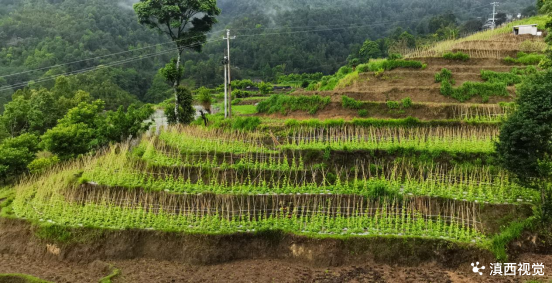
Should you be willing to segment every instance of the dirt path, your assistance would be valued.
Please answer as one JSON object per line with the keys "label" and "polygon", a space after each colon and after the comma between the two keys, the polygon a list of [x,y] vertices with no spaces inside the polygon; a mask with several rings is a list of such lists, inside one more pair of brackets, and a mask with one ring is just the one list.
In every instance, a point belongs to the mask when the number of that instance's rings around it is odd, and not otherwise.
{"label": "dirt path", "polygon": [[[339,282],[424,282],[428,283],[437,282],[445,283],[456,282],[523,282],[534,281],[551,282],[552,273],[552,255],[523,254],[516,262],[543,263],[545,276],[541,277],[532,276],[523,278],[510,276],[489,276],[489,267],[486,267],[485,273],[481,276],[472,272],[470,262],[456,270],[444,270],[431,263],[427,263],[417,267],[394,266],[370,263],[364,265],[322,268],[314,268],[284,260],[272,260],[268,259],[239,261],[216,265],[204,266],[188,265],[174,262],[143,259],[109,262],[121,270],[121,274],[113,279],[116,282],[159,282],[163,283],[184,282],[316,282],[320,283]],[[101,278],[109,274],[109,264],[98,261],[91,264],[68,263],[56,261],[43,261],[10,255],[0,255],[0,273],[20,273],[29,274],[52,282],[97,282]]]}

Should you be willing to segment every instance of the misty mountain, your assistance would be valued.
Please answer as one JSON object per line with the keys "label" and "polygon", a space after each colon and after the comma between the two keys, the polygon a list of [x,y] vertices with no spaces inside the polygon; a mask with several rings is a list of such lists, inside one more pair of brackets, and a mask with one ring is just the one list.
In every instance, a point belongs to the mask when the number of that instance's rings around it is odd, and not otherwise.
{"label": "misty mountain", "polygon": [[[421,38],[434,31],[429,28],[429,22],[434,17],[445,14],[451,15],[459,29],[464,22],[469,20],[484,21],[492,11],[489,1],[425,0],[308,0],[304,1],[286,0],[218,0],[218,6],[223,10],[218,22],[210,36],[210,42],[205,45],[202,53],[187,52],[184,59],[186,83],[196,87],[204,85],[213,86],[221,84],[223,80],[220,62],[227,43],[222,42],[223,30],[229,28],[237,38],[232,41],[231,54],[233,66],[234,78],[254,78],[273,81],[280,74],[311,72],[331,73],[344,64],[350,54],[355,53],[364,41],[382,39],[382,51],[386,52],[386,41],[404,32]],[[172,46],[168,43],[151,49],[145,47],[168,42],[168,38],[139,24],[132,8],[133,0],[0,0],[0,75],[19,73],[15,76],[0,78],[0,88],[10,88],[0,92],[0,106],[10,98],[11,91],[24,86],[19,83],[43,78],[44,82],[36,85],[52,86],[52,80],[45,80],[57,74],[67,74],[102,64],[107,65],[117,63],[130,58],[132,61],[112,66],[120,70],[116,84],[141,100],[148,101],[147,92],[158,69],[168,61],[173,54],[156,54]],[[499,12],[516,13],[533,4],[535,0],[509,0],[502,2]],[[75,63],[54,66],[69,62]]]}

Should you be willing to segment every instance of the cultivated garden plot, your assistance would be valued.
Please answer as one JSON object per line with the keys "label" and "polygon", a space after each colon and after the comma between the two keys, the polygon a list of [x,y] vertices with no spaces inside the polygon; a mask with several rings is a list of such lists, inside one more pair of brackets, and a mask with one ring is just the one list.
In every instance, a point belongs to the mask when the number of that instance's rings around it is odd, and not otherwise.
{"label": "cultivated garden plot", "polygon": [[[16,216],[47,223],[73,227],[97,227],[111,229],[134,228],[194,233],[221,234],[278,230],[294,234],[329,237],[338,236],[388,236],[444,239],[488,249],[492,244],[491,236],[500,226],[490,216],[509,215],[515,207],[524,208],[539,197],[532,191],[515,184],[506,172],[490,166],[443,163],[433,160],[432,155],[464,153],[485,156],[492,152],[492,143],[497,133],[495,128],[453,127],[434,128],[352,127],[319,129],[313,128],[290,128],[286,137],[275,137],[263,132],[224,132],[193,127],[163,129],[158,137],[145,136],[137,143],[116,145],[103,152],[54,169],[46,175],[34,177],[18,185],[13,210]],[[406,155],[391,159],[375,156],[368,160],[356,160],[353,168],[330,158],[340,153],[351,152],[380,152],[387,157],[401,151]],[[431,153],[426,164],[414,159],[422,153]]]}

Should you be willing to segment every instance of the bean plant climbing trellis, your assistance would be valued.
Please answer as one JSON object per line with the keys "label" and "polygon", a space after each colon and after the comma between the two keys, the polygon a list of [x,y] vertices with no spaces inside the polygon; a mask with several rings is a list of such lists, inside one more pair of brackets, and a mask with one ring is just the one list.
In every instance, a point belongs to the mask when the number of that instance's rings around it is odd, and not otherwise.
{"label": "bean plant climbing trellis", "polygon": [[[370,151],[403,148],[419,151],[475,154],[487,156],[493,147],[493,142],[498,133],[496,128],[463,126],[447,127],[352,127],[292,128],[275,136],[258,131],[250,132],[211,130],[193,127],[172,127],[161,131],[159,136],[145,137],[137,143],[119,144],[91,156],[84,157],[72,163],[59,165],[45,174],[28,179],[17,186],[17,196],[14,202],[14,212],[19,217],[67,226],[89,226],[115,229],[134,228],[215,234],[269,230],[278,230],[298,234],[325,236],[383,236],[441,238],[459,242],[485,244],[490,241],[480,219],[480,204],[498,205],[508,203],[523,204],[539,198],[534,192],[516,184],[507,173],[490,165],[472,165],[418,160],[408,155],[395,157],[373,156]],[[353,151],[369,152],[346,163],[329,159],[334,153]]]}

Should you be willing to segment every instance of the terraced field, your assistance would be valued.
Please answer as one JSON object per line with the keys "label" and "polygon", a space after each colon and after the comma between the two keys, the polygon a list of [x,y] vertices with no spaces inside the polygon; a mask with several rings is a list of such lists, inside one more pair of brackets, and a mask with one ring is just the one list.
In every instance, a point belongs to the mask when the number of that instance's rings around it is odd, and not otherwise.
{"label": "terraced field", "polygon": [[[535,193],[512,182],[507,173],[488,165],[471,165],[437,161],[441,156],[473,155],[485,160],[493,150],[492,143],[497,131],[492,128],[457,127],[443,128],[390,128],[290,129],[287,137],[271,137],[262,132],[227,132],[189,127],[164,129],[159,136],[145,137],[135,145],[117,145],[103,153],[55,169],[50,174],[34,178],[19,185],[13,207],[15,216],[64,226],[115,229],[136,228],[196,233],[215,234],[277,230],[299,235],[333,237],[357,236],[362,237],[388,236],[415,238],[441,239],[490,249],[493,234],[498,232],[501,223],[494,217],[504,214],[503,223],[514,210],[518,212],[539,197]],[[350,154],[356,158],[342,162],[340,158]],[[421,163],[421,155],[430,157]]]}
{"label": "terraced field", "polygon": [[[38,225],[38,235],[51,242],[50,230],[66,238],[47,245],[47,253],[71,257],[87,252],[109,259],[143,257],[166,261],[184,261],[210,264],[239,259],[271,258],[290,259],[333,266],[367,261],[395,263],[399,257],[411,266],[426,262],[447,266],[464,265],[475,259],[492,262],[512,260],[519,255],[511,247],[511,230],[523,230],[533,214],[532,207],[540,199],[539,192],[521,186],[510,173],[499,167],[494,152],[502,120],[513,112],[516,87],[522,77],[537,70],[538,66],[505,60],[506,56],[525,57],[518,52],[538,52],[542,46],[536,38],[518,37],[497,33],[485,38],[479,35],[408,53],[402,61],[418,61],[422,67],[351,73],[354,79],[330,91],[297,90],[290,97],[302,97],[306,106],[291,106],[271,114],[250,114],[238,119],[260,119],[252,130],[238,130],[231,124],[220,127],[174,126],[157,128],[137,139],[114,145],[95,154],[56,166],[45,173],[24,179],[14,188],[15,196],[8,212],[10,216],[31,221]],[[456,60],[443,58],[444,52],[466,53],[470,59]],[[128,248],[109,254],[109,240]],[[472,84],[485,84],[486,94],[471,92]],[[248,100],[253,105],[276,97]],[[133,242],[148,248],[122,245]],[[310,101],[316,95],[329,98]],[[88,241],[91,247],[79,247]]]}
{"label": "terraced field", "polygon": [[[525,36],[516,36],[511,33],[513,23],[494,31],[487,31],[456,40],[450,40],[416,50],[403,51],[405,61],[420,63],[423,68],[402,67],[385,70],[369,71],[361,66],[344,76],[337,76],[335,86],[329,90],[324,81],[312,90],[296,90],[292,95],[299,96],[310,96],[317,95],[331,98],[331,102],[318,112],[309,115],[301,111],[290,112],[285,117],[300,119],[314,117],[319,119],[342,118],[349,119],[361,117],[358,110],[367,110],[362,117],[388,118],[397,118],[414,117],[424,120],[451,119],[459,119],[469,121],[499,121],[512,111],[509,106],[516,99],[516,76],[520,77],[533,72],[539,62],[539,55],[547,46],[541,37]],[[358,101],[363,105],[355,110],[351,110],[342,106],[343,95]],[[408,108],[395,108],[387,102],[400,102],[408,98],[412,103]],[[445,70],[451,74],[447,83],[438,81],[436,75]],[[543,18],[538,17],[531,19],[542,25]],[[274,113],[271,117],[280,119],[285,116]],[[451,111],[451,109],[462,109],[461,113]],[[508,77],[515,81],[504,81]],[[454,55],[462,55],[458,59]]]}

